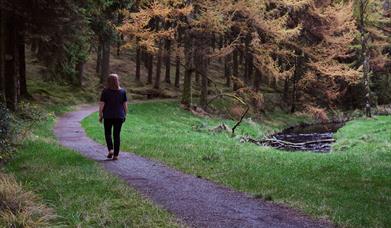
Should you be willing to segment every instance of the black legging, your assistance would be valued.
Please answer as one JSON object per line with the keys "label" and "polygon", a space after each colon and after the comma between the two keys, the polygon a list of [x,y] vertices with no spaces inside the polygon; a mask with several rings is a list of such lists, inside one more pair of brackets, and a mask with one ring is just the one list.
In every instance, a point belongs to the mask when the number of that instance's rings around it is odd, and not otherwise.
{"label": "black legging", "polygon": [[[120,134],[122,125],[124,121],[123,119],[104,119],[104,123],[105,137],[108,149],[110,151],[114,149],[114,156],[118,156],[120,148]],[[113,148],[112,133],[112,127],[113,129],[114,146]]]}

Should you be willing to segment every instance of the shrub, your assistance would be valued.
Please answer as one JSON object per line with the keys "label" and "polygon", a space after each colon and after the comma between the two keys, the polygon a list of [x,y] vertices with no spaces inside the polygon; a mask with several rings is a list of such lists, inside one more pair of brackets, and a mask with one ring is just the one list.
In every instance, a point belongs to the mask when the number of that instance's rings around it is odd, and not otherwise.
{"label": "shrub", "polygon": [[14,149],[12,145],[14,145],[22,140],[26,138],[31,129],[37,121],[45,120],[48,116],[44,112],[35,105],[26,102],[22,102],[19,104],[17,113],[13,114],[6,108],[5,104],[0,102],[0,161],[3,161],[9,158],[13,149]]}
{"label": "shrub", "polygon": [[24,121],[30,121],[34,122],[36,121],[45,120],[47,116],[38,106],[28,102],[20,102],[18,106],[18,113],[17,111],[18,118]]}
{"label": "shrub", "polygon": [[0,161],[4,159],[9,156],[9,152],[11,151],[11,143],[10,143],[12,138],[11,135],[12,135],[11,130],[11,122],[12,120],[11,115],[9,111],[2,102],[1,104],[0,102]]}

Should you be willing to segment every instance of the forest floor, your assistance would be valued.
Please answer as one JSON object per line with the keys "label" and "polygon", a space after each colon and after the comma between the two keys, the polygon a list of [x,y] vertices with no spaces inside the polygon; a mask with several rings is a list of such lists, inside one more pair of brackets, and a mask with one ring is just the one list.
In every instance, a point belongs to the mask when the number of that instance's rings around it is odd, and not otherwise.
{"label": "forest floor", "polygon": [[[316,221],[290,208],[250,197],[242,193],[236,192],[195,176],[187,175],[167,167],[158,162],[140,157],[129,153],[122,153],[119,161],[113,161],[105,158],[107,148],[94,142],[85,135],[80,123],[87,116],[96,111],[97,107],[83,107],[77,111],[69,113],[60,118],[55,128],[55,132],[59,139],[61,144],[77,151],[89,158],[98,161],[110,172],[116,174],[156,203],[171,212],[192,227],[327,227],[332,225],[324,221]],[[159,103],[145,103],[141,103],[160,107]]]}
{"label": "forest floor", "polygon": [[[391,128],[391,116],[379,116],[370,120],[360,119],[350,122],[336,133],[337,143],[333,146],[332,153],[322,154],[306,152],[287,152],[251,144],[241,144],[237,138],[231,138],[229,134],[217,134],[207,130],[223,122],[232,126],[233,121],[213,118],[205,118],[197,117],[183,110],[174,102],[161,102],[157,103],[134,104],[130,106],[129,117],[123,128],[122,150],[132,151],[138,155],[160,161],[167,165],[185,173],[215,182],[242,192],[246,192],[255,197],[296,208],[317,218],[329,219],[335,224],[354,227],[388,227],[391,223],[389,213],[391,209]],[[289,125],[293,125],[304,120],[292,115],[275,114],[270,122],[266,118],[263,124],[257,124],[247,119],[237,132],[240,135],[247,134],[258,138]],[[96,112],[82,121],[88,136],[104,145],[103,129],[97,122]]]}

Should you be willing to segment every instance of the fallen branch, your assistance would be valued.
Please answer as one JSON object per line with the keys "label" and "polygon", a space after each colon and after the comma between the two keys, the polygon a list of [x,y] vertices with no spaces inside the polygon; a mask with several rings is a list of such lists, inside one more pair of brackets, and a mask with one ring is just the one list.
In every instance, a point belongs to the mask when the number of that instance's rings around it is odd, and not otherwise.
{"label": "fallen branch", "polygon": [[248,104],[239,97],[235,95],[224,93],[220,93],[220,94],[212,98],[208,103],[208,105],[216,99],[219,98],[225,97],[229,97],[234,99],[238,101],[242,104],[246,106],[246,109],[242,114],[240,118],[237,122],[232,129],[232,131],[231,133],[233,138],[235,135],[235,130],[242,122],[244,118],[247,114],[248,113],[250,108]]}
{"label": "fallen branch", "polygon": [[281,144],[293,147],[300,147],[312,144],[329,143],[334,143],[335,141],[335,139],[324,139],[308,141],[299,143],[295,143],[281,140],[279,140],[275,138],[269,138],[261,140],[260,139],[259,143],[264,144],[270,144],[274,143],[277,144]]}
{"label": "fallen branch", "polygon": [[321,143],[325,144],[319,147],[323,148],[327,146],[326,144],[330,144],[335,142],[335,139],[323,139],[308,141],[299,143],[295,143],[281,140],[275,138],[275,137],[271,138],[267,138],[262,140],[257,140],[247,136],[246,137],[242,137],[240,141],[243,143],[244,142],[250,142],[260,146],[272,146],[279,149],[280,148],[288,148],[286,147],[297,149],[307,149],[306,146],[314,144],[323,144]]}

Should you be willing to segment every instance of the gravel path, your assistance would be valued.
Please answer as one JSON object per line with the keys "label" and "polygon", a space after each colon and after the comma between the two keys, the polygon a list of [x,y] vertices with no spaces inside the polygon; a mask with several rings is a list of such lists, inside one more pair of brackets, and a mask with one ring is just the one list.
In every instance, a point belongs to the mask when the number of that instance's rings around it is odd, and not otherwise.
{"label": "gravel path", "polygon": [[257,199],[252,198],[245,194],[218,185],[209,181],[185,174],[168,167],[159,162],[143,158],[131,153],[121,153],[118,162],[105,159],[106,148],[86,136],[85,132],[81,126],[80,121],[92,113],[97,111],[97,107],[87,106],[82,106],[76,111],[68,113],[59,118],[54,129],[56,135],[62,145],[77,151],[88,158],[101,163],[106,170],[120,177],[142,194],[170,212],[190,226],[195,227],[332,227],[330,223],[324,221],[314,220],[290,208]]}

